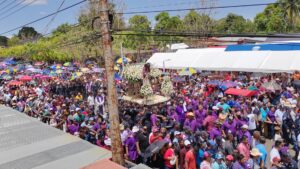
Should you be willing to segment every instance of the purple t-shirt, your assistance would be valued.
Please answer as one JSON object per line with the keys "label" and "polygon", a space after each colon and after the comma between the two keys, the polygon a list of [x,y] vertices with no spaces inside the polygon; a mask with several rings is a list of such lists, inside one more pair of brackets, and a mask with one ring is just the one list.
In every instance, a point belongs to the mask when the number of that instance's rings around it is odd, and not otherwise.
{"label": "purple t-shirt", "polygon": [[273,122],[276,121],[275,113],[270,111],[267,113],[267,117]]}
{"label": "purple t-shirt", "polygon": [[222,134],[220,130],[215,127],[211,129],[210,132],[210,139],[214,139],[219,136],[222,136]]}

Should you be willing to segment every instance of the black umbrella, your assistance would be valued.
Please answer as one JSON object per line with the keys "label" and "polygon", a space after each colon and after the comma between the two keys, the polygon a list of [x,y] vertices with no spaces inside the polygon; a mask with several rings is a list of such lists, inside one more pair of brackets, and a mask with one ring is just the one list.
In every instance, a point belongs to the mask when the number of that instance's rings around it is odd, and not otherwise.
{"label": "black umbrella", "polygon": [[148,146],[146,150],[145,149],[144,157],[145,159],[150,157],[154,154],[160,151],[164,146],[164,145],[168,143],[167,141],[163,140],[159,141],[157,141]]}

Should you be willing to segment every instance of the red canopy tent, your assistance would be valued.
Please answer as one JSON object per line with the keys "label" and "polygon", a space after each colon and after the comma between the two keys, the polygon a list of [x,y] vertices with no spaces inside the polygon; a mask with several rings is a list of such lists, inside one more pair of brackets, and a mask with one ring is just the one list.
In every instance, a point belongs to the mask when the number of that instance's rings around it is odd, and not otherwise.
{"label": "red canopy tent", "polygon": [[244,89],[240,89],[230,88],[226,90],[225,93],[226,94],[231,95],[235,95],[240,96],[249,97],[253,96],[257,94],[257,91],[253,91]]}
{"label": "red canopy tent", "polygon": [[7,84],[10,86],[18,86],[23,84],[23,82],[14,80],[12,81],[11,81]]}

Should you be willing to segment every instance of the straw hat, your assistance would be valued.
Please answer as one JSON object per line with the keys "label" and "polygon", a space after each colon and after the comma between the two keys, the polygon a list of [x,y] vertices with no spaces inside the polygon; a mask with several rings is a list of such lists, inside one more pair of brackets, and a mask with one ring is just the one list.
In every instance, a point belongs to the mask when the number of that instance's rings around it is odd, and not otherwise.
{"label": "straw hat", "polygon": [[191,116],[194,117],[195,116],[193,112],[189,112],[185,115],[187,116]]}
{"label": "straw hat", "polygon": [[123,124],[121,124],[119,125],[120,129],[120,130],[124,130],[125,128]]}
{"label": "straw hat", "polygon": [[248,129],[248,125],[245,124],[240,128],[244,129]]}
{"label": "straw hat", "polygon": [[219,118],[221,120],[225,120],[227,116],[226,114],[220,113]]}
{"label": "straw hat", "polygon": [[261,156],[262,155],[258,149],[256,148],[252,148],[252,150],[250,152],[251,155],[254,156]]}

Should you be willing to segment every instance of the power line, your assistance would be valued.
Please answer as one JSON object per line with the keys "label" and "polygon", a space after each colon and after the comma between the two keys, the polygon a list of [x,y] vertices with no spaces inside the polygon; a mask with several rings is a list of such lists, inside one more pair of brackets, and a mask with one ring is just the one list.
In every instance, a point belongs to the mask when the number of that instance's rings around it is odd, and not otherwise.
{"label": "power line", "polygon": [[192,8],[174,9],[167,9],[159,10],[145,11],[141,11],[123,12],[118,12],[115,14],[124,14],[122,15],[129,14],[144,14],[151,13],[168,12],[175,12],[182,11],[199,10],[217,9],[238,8],[247,7],[251,7],[264,6],[275,4],[283,4],[281,3],[262,3],[258,4],[253,4],[235,5],[224,6],[206,7]]}
{"label": "power line", "polygon": [[6,2],[8,0],[3,0],[0,4],[0,6]]}
{"label": "power line", "polygon": [[[20,1],[15,5],[4,11],[0,13],[0,17],[3,13],[4,14],[15,8],[19,6],[27,0],[22,0]],[[33,0],[32,2],[34,2]],[[37,0],[35,0],[35,1],[36,1]]]}
{"label": "power line", "polygon": [[31,2],[14,11],[10,13],[9,14],[4,16],[0,18],[0,21],[7,18],[8,17],[16,13],[29,6],[38,0],[32,0]]}
{"label": "power line", "polygon": [[56,14],[64,11],[76,6],[81,4],[87,1],[88,0],[83,0],[74,4],[64,8],[60,10],[47,15],[43,17],[37,19],[33,21],[29,22],[25,24],[9,30],[4,32],[0,34],[1,35],[12,32],[21,28],[29,25],[40,21],[52,16],[56,15]]}
{"label": "power line", "polygon": [[11,1],[9,4],[8,4],[0,9],[0,11],[1,11],[8,7],[14,3],[18,1],[16,0]]}
{"label": "power line", "polygon": [[49,22],[46,26],[45,29],[44,33],[46,33],[48,31],[49,27],[51,24],[55,19],[58,14],[58,11],[61,9],[65,2],[65,0],[63,0],[59,7],[58,8],[56,13]]}

